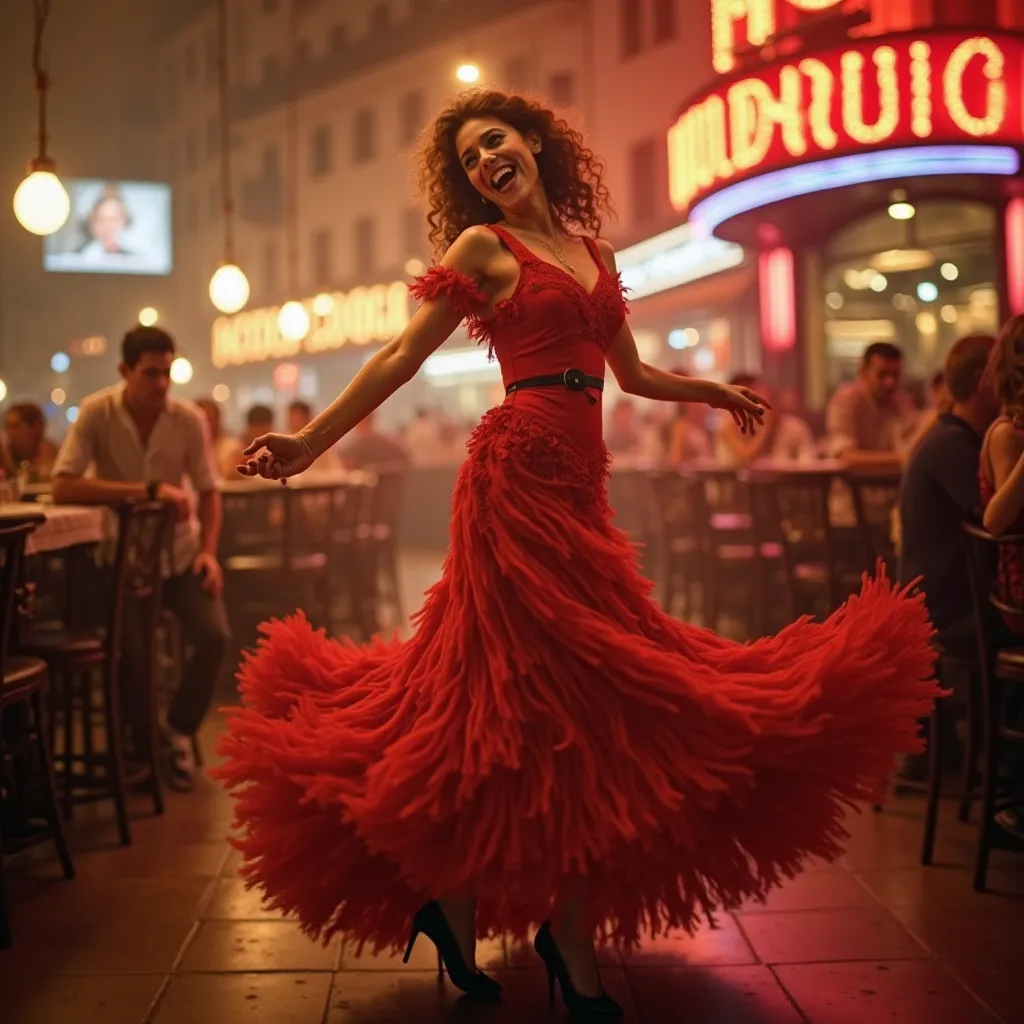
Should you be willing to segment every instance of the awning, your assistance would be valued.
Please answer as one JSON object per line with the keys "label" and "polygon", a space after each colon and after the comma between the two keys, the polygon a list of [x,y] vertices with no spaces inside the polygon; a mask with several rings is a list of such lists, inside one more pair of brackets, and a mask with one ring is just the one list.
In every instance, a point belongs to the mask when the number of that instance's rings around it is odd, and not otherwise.
{"label": "awning", "polygon": [[757,285],[757,272],[755,266],[742,266],[640,299],[628,301],[633,315],[641,317],[656,317],[672,315],[684,311],[712,310],[726,312],[725,307],[732,307],[751,292]]}

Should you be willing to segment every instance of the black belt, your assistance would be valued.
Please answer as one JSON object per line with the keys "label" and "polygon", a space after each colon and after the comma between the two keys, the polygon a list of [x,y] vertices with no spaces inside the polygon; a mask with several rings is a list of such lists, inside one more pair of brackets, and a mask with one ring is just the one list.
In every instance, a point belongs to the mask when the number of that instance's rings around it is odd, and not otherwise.
{"label": "black belt", "polygon": [[596,377],[588,376],[578,369],[570,368],[561,373],[535,377],[514,382],[508,385],[505,390],[506,396],[523,389],[561,386],[571,391],[583,392],[592,406],[597,403],[597,399],[589,393],[588,388],[603,392],[604,386],[604,379]]}

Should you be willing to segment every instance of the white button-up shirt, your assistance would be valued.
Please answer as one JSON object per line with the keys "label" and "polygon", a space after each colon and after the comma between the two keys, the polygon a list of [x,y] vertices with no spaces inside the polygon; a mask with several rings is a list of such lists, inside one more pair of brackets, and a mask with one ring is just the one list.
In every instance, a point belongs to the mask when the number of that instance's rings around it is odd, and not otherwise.
{"label": "white button-up shirt", "polygon": [[[206,421],[201,411],[191,403],[170,396],[145,445],[124,403],[125,386],[121,383],[86,397],[79,406],[79,415],[64,441],[53,469],[53,476],[81,477],[88,474],[98,479],[115,482],[163,483],[183,488],[187,479],[196,493],[203,496],[216,488],[214,458]],[[188,521],[177,523],[171,571],[175,575],[188,571],[200,549],[199,524],[194,511]]]}

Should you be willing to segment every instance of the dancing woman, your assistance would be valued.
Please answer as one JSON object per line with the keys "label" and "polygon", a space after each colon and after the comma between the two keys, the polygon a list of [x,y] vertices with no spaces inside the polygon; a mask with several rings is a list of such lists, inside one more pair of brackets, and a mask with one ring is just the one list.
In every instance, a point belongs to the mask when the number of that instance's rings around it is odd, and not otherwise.
{"label": "dancing woman", "polygon": [[622,1011],[602,990],[592,944],[598,934],[630,949],[642,934],[695,926],[698,913],[760,897],[809,858],[839,855],[846,807],[877,795],[897,753],[919,749],[916,724],[936,695],[924,605],[882,579],[866,580],[860,593],[822,624],[801,620],[774,636],[744,646],[670,618],[653,602],[628,538],[611,526],[600,400],[606,364],[625,393],[663,401],[703,403],[729,412],[746,432],[759,427],[765,403],[750,390],[668,374],[641,362],[630,331],[611,246],[598,237],[608,198],[598,163],[577,132],[548,110],[521,97],[486,91],[463,95],[443,111],[426,134],[420,165],[434,241],[443,258],[411,287],[422,304],[403,334],[374,355],[334,404],[297,435],[261,436],[250,446],[242,473],[284,480],[303,471],[413,376],[463,320],[501,364],[507,398],[476,427],[454,492],[450,544],[442,578],[427,594],[410,639],[357,646],[315,633],[302,615],[264,626],[264,639],[241,671],[242,708],[233,712],[221,748],[227,760],[219,774],[236,793],[244,877],[314,935],[401,949],[423,933],[436,944],[454,984],[475,997],[496,997],[500,985],[475,969],[476,937],[538,929],[534,946],[573,1012],[616,1018]]}

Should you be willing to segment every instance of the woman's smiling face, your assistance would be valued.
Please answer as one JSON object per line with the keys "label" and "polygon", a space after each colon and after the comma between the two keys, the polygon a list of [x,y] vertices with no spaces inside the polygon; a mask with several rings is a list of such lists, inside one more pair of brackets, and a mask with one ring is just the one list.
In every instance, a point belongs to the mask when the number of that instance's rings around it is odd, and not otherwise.
{"label": "woman's smiling face", "polygon": [[462,125],[456,136],[456,145],[461,165],[474,189],[486,200],[493,203],[504,211],[520,205],[531,193],[540,179],[535,156],[541,147],[535,137],[525,137],[509,125],[495,118],[471,118]]}

